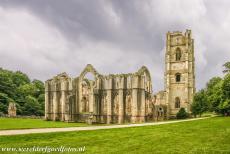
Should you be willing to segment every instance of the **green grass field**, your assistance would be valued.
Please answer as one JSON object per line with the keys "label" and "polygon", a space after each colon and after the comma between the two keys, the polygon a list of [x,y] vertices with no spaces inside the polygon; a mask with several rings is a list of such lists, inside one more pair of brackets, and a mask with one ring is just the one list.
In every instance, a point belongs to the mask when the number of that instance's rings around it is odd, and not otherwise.
{"label": "green grass field", "polygon": [[61,122],[47,121],[40,119],[35,119],[11,118],[0,118],[0,130],[15,129],[19,129],[36,128],[47,128],[70,127],[74,127],[83,126],[87,126],[87,124],[85,123],[71,123]]}
{"label": "green grass field", "polygon": [[69,147],[78,147],[85,146],[86,152],[84,153],[145,153],[143,154],[151,153],[160,153],[164,154],[171,153],[205,153],[207,154],[230,153],[230,117],[215,117],[201,120],[154,126],[150,126],[127,128],[105,130],[85,131],[77,132],[34,134],[28,135],[6,136],[0,136],[0,147],[31,147],[35,146],[46,147],[46,146],[53,147],[58,147],[62,146]]}

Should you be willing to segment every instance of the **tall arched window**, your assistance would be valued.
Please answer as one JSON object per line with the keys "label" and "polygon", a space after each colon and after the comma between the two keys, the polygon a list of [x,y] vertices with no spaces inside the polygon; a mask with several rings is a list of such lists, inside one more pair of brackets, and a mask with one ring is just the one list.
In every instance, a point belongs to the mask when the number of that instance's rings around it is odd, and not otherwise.
{"label": "tall arched window", "polygon": [[177,97],[175,99],[175,108],[180,108],[180,99],[181,98]]}
{"label": "tall arched window", "polygon": [[176,82],[180,82],[181,80],[181,74],[180,73],[176,73],[175,77],[176,81]]}
{"label": "tall arched window", "polygon": [[176,51],[176,61],[180,61],[181,59],[181,52],[180,48],[177,48]]}

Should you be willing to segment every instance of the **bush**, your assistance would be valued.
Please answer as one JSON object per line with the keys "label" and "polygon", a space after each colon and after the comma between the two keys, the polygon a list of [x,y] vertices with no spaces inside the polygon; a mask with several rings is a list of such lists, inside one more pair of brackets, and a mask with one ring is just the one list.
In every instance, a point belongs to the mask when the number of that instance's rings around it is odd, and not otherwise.
{"label": "bush", "polygon": [[179,112],[176,114],[176,118],[179,119],[185,119],[189,117],[189,115],[185,110],[185,108],[180,108]]}

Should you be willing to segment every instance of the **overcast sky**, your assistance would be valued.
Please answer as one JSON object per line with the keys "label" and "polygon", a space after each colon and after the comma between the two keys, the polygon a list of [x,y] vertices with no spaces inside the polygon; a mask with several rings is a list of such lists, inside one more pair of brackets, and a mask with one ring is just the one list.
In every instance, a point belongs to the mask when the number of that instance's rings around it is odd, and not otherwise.
{"label": "overcast sky", "polygon": [[222,75],[222,67],[223,63],[230,60],[230,0],[0,0],[0,67],[13,70],[20,70],[28,74],[32,79],[36,78],[44,81],[61,72],[66,72],[75,78],[84,68],[90,62],[101,74],[135,72],[143,65],[147,66],[151,73],[154,91],[163,89],[164,60],[166,31],[184,31],[191,28],[195,42],[196,83],[197,89],[204,87],[207,81],[214,76]]}

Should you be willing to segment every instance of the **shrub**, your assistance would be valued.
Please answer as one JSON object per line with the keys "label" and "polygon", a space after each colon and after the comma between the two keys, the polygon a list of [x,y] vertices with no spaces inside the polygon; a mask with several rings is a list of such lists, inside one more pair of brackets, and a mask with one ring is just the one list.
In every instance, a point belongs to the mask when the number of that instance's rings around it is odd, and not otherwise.
{"label": "shrub", "polygon": [[189,115],[185,110],[185,108],[180,108],[179,112],[176,114],[176,118],[179,119],[185,119],[189,117]]}

